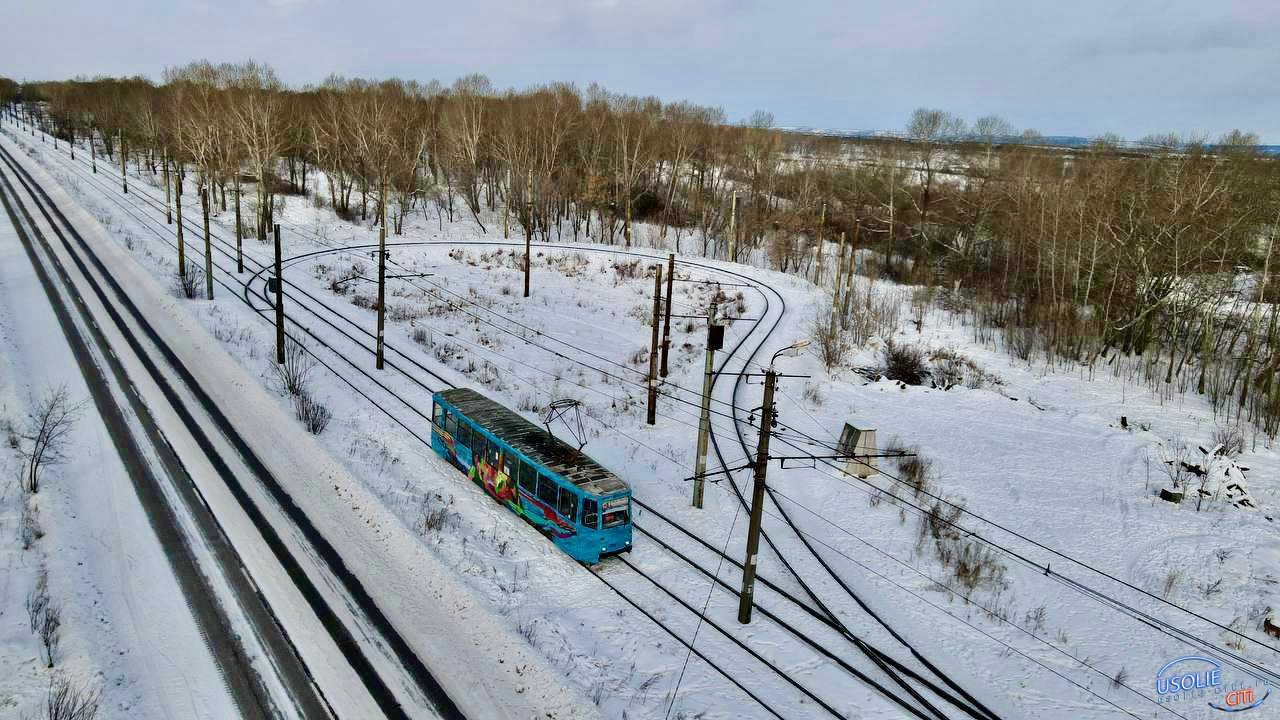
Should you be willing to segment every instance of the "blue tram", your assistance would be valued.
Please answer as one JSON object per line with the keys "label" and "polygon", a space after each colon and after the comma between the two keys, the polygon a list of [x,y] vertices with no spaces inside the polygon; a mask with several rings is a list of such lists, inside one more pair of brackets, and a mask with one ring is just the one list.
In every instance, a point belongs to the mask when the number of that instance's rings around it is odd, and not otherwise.
{"label": "blue tram", "polygon": [[593,564],[603,556],[631,550],[632,536],[630,490],[625,483],[593,460],[506,407],[470,389],[458,388],[433,394],[432,449],[451,462],[492,497],[534,525],[574,559]]}

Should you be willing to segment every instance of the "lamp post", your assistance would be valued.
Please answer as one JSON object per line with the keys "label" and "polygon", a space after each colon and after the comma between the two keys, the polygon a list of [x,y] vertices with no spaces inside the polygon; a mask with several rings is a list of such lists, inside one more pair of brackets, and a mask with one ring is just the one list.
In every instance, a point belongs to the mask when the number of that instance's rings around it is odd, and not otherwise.
{"label": "lamp post", "polygon": [[777,374],[773,366],[780,356],[795,357],[811,342],[805,338],[775,352],[765,373],[764,390],[759,437],[755,461],[753,465],[753,477],[752,500],[745,560],[743,566],[743,574],[738,617],[739,623],[748,624],[751,619],[753,603],[753,588],[755,580],[759,540],[763,509],[770,436],[775,414],[773,400]]}

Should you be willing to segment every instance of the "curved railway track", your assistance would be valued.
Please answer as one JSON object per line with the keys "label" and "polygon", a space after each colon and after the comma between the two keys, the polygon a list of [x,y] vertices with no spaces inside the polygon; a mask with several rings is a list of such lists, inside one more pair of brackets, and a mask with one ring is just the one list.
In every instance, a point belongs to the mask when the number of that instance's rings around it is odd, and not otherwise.
{"label": "curved railway track", "polygon": [[[920,672],[866,642],[850,630],[818,596],[766,531],[763,535],[768,546],[809,599],[803,600],[762,575],[758,581],[789,606],[794,606],[843,640],[874,665],[876,672],[904,691],[912,700],[907,701],[821,643],[757,602],[760,613],[856,679],[870,686],[910,715],[922,718],[947,718],[941,707],[947,707],[979,720],[994,720],[998,717],[937,668],[869,608],[815,550],[775,498],[771,498],[789,528],[839,586],[924,667]],[[704,263],[683,260],[680,266],[728,276],[758,292],[765,305],[765,311],[722,359],[716,380],[732,361],[748,366],[769,341],[786,311],[784,299],[776,290],[746,275]],[[373,334],[358,322],[293,282],[285,281],[286,312],[296,306],[359,349],[373,355]],[[163,215],[163,203],[141,182],[127,197],[131,203],[120,202],[119,189],[73,166],[82,179],[96,184],[112,202],[173,247],[166,224],[148,215],[142,205]],[[354,371],[399,407],[409,411],[427,424],[430,419],[418,409],[418,405],[355,362],[347,353],[290,316],[290,324],[303,333],[291,332],[290,337],[305,335],[325,349],[341,364]],[[244,281],[215,259],[214,264],[222,275],[236,281],[236,288],[219,279],[219,285],[235,293],[270,325],[274,322],[271,301],[262,282],[257,293],[252,288],[271,268],[246,254],[245,259],[259,268]],[[453,383],[387,342],[387,366],[428,393]],[[681,637],[599,573],[598,578],[774,715],[781,715]],[[391,420],[424,442],[426,438],[402,418],[315,351],[310,352],[320,363]],[[692,570],[711,579],[715,585],[736,597],[737,593],[713,571],[637,524],[637,529],[665,551],[683,560]],[[712,551],[724,561],[740,566],[739,561],[636,497],[636,504],[689,538],[703,552]],[[729,413],[717,413],[731,418],[736,441],[747,457],[751,454],[744,423],[738,421],[742,377],[737,377],[728,403]],[[325,254],[361,256],[376,244],[328,248],[291,257],[286,261],[291,265]],[[408,246],[520,246],[516,243],[489,241],[427,241],[388,243],[389,248]],[[552,243],[538,246],[659,260],[663,259],[648,253]],[[834,708],[788,676],[785,671],[756,656],[782,678],[832,714],[840,716]],[[212,247],[225,260],[234,262],[234,244],[211,232]],[[202,229],[183,217],[184,225],[200,243],[188,243],[188,252],[203,257]],[[609,372],[564,352],[542,347],[546,351],[601,372]],[[622,564],[666,594],[671,592],[625,560]],[[728,467],[720,441],[713,428],[713,448],[722,467]],[[771,307],[769,293],[781,306],[769,325],[765,325]],[[749,339],[763,329],[744,360],[740,354]],[[672,594],[685,609],[707,621],[706,615]],[[747,500],[730,475],[732,490],[744,508]],[[529,338],[522,332],[507,331],[533,346],[541,336]],[[665,396],[693,406],[697,403],[664,391]],[[432,377],[435,389],[423,382],[417,373]],[[721,633],[736,643],[732,635],[718,628]],[[675,385],[677,392],[693,392]],[[749,647],[741,646],[747,653],[755,654]],[[318,243],[318,238],[299,237]],[[404,365],[392,361],[397,357]]]}

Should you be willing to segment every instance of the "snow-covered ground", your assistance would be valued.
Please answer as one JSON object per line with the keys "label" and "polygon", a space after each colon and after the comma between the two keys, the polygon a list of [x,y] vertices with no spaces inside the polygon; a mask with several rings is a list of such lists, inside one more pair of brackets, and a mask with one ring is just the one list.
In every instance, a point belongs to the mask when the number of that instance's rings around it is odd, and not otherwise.
{"label": "snow-covered ground", "polygon": [[[0,427],[6,434],[0,453],[0,640],[0,717],[42,714],[50,681],[61,676],[87,692],[100,691],[104,717],[225,718],[237,713],[120,459],[33,268],[7,216],[0,213]],[[30,496],[21,489],[20,461],[8,433],[22,432],[27,413],[49,393],[63,387],[79,411],[67,444],[67,462],[49,470],[38,492]],[[27,601],[43,574],[51,600],[61,611],[60,643],[50,670],[39,641],[28,626]],[[26,503],[39,530],[24,538],[22,507]]]}
{"label": "snow-covered ground", "polygon": [[[1128,711],[1139,717],[1211,717],[1202,701],[1154,704],[1156,671],[1167,661],[1197,650],[1072,587],[1066,577],[1270,668],[1277,654],[1093,572],[1092,567],[1256,639],[1270,607],[1279,607],[1280,551],[1273,522],[1280,458],[1259,441],[1242,455],[1256,509],[1162,502],[1164,446],[1210,444],[1216,424],[1201,398],[1164,399],[1103,369],[1050,370],[974,341],[974,330],[932,305],[918,331],[908,320],[910,297],[906,290],[878,283],[876,293],[899,293],[903,316],[894,341],[960,354],[1001,382],[945,390],[869,380],[847,368],[827,373],[815,353],[778,362],[781,371],[810,378],[783,378],[778,396],[781,437],[815,452],[800,433],[834,444],[844,423],[877,429],[882,448],[894,437],[933,463],[929,493],[951,499],[1019,535],[963,515],[956,522],[1031,561],[996,552],[971,590],[948,573],[911,505],[877,494],[876,486],[927,509],[934,499],[879,476],[869,486],[822,465],[770,467],[770,482],[785,510],[845,581],[897,630],[977,697],[1005,717],[1102,718]],[[518,634],[608,717],[766,717],[767,712],[517,518],[498,508],[423,444],[430,392],[444,384],[414,364],[456,383],[475,386],[535,420],[551,399],[579,399],[589,440],[585,450],[632,485],[635,496],[741,558],[747,520],[725,481],[708,485],[706,510],[688,508],[702,363],[703,325],[683,318],[675,320],[667,394],[660,400],[658,425],[645,426],[643,403],[652,285],[643,265],[665,259],[665,250],[638,250],[652,261],[597,245],[535,247],[533,298],[523,299],[516,255],[491,217],[486,235],[473,222],[414,216],[393,248],[389,282],[388,370],[376,373],[365,334],[357,345],[299,305],[303,290],[334,309],[312,308],[352,334],[373,328],[372,285],[357,279],[376,272],[368,251],[340,248],[376,243],[376,230],[342,221],[304,197],[287,197],[283,214],[285,258],[316,253],[289,263],[289,315],[334,348],[311,348],[342,376],[318,368],[311,391],[334,410],[334,419],[317,440],[396,522],[379,529],[396,543],[414,543],[451,571],[510,632]],[[849,717],[895,717],[901,711],[759,615],[748,629],[735,624],[737,601],[639,532],[630,560]],[[703,315],[712,290],[691,280],[720,279],[732,324],[725,346],[753,349],[776,319],[758,362],[810,331],[813,317],[830,303],[827,292],[801,279],[755,268],[687,258],[675,294],[675,315]],[[174,272],[172,236],[153,206],[122,210],[108,169],[92,177],[84,165],[35,142],[34,155],[155,279],[168,284]],[[599,572],[719,665],[749,673],[753,688],[785,717],[818,717],[822,710],[617,561],[605,562]],[[219,286],[216,301],[183,301],[244,369],[272,390],[271,329],[235,294]],[[764,524],[785,556],[852,630],[905,661],[910,659],[822,570],[770,505]],[[712,423],[729,466],[742,465],[730,408],[732,381],[719,382]],[[803,626],[856,667],[870,663],[763,590],[759,602]],[[715,569],[718,562],[645,511],[636,522]],[[761,575],[798,594],[773,552],[761,556]],[[270,247],[246,240],[247,280],[270,256]],[[880,361],[875,341],[855,352],[849,365],[867,367]],[[743,409],[759,405],[759,385],[738,391]],[[140,178],[130,183],[132,195],[164,196]],[[726,271],[741,273],[773,290],[744,287]],[[215,218],[215,232],[230,239],[228,211]],[[727,365],[730,372],[761,370],[743,357]],[[188,232],[188,256],[197,259],[201,240]],[[736,585],[737,571],[725,562],[719,576]],[[386,591],[413,593],[412,577]],[[332,350],[364,367],[361,375]],[[355,389],[384,405],[390,418]]]}

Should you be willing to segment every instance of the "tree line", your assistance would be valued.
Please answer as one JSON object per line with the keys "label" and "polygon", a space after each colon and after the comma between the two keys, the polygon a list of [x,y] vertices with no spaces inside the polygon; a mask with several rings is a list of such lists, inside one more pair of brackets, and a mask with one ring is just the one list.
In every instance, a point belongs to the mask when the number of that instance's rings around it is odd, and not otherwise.
{"label": "tree line", "polygon": [[330,77],[315,86],[289,89],[265,65],[195,63],[166,71],[160,84],[137,77],[22,84],[0,79],[0,102],[62,140],[163,179],[180,204],[183,176],[193,173],[200,202],[235,206],[239,237],[264,239],[281,194],[309,194],[347,219],[382,223],[398,234],[411,213],[530,231],[536,237],[634,244],[636,237],[683,252],[768,266],[830,287],[844,306],[838,322],[851,323],[858,295],[833,287],[856,274],[945,290],[945,302],[1015,353],[1094,367],[1123,358],[1154,386],[1204,392],[1226,416],[1257,421],[1272,436],[1280,427],[1280,330],[1272,302],[1279,294],[1272,279],[1280,211],[1276,159],[1258,152],[1256,136],[1236,131],[1216,140],[1159,135],[1138,151],[1107,135],[1081,149],[1006,142],[1016,131],[998,116],[967,123],[941,110],[918,109],[896,137],[851,139],[779,132],[766,112],[731,125],[721,109],[559,84],[498,92],[484,76],[467,76],[450,85]]}

